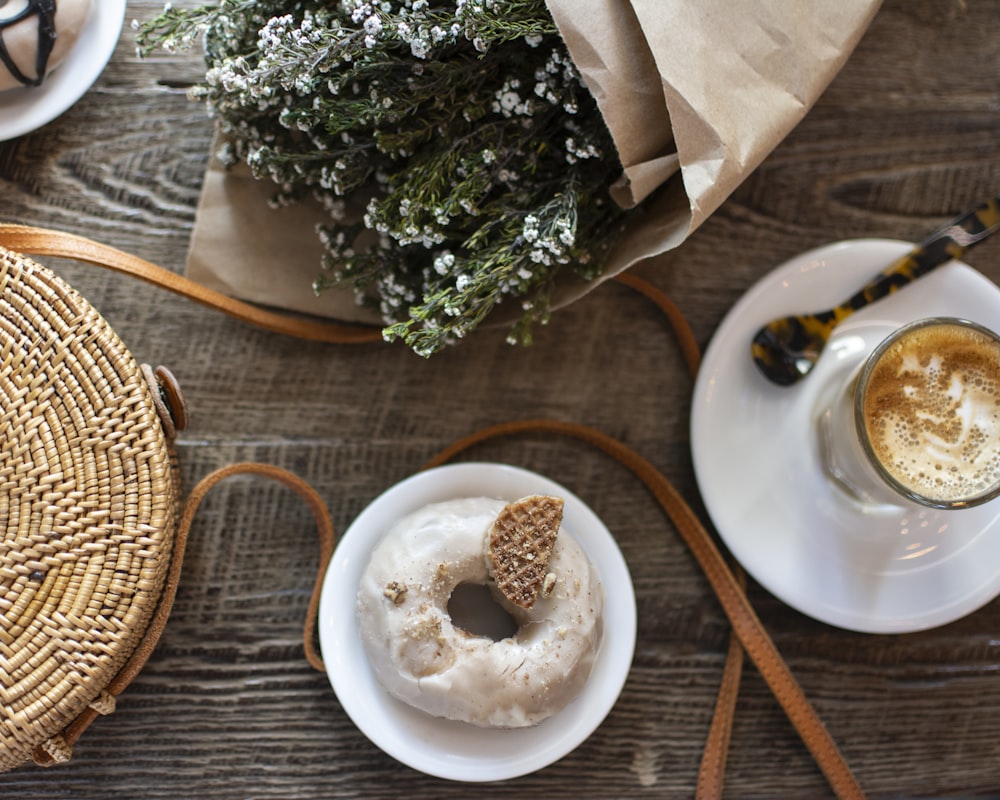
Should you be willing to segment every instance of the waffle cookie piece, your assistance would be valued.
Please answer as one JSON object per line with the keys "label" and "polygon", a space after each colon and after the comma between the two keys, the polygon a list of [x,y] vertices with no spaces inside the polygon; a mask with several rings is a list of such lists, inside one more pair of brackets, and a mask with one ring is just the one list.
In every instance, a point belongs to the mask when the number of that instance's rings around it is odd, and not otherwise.
{"label": "waffle cookie piece", "polygon": [[[510,503],[501,510],[490,529],[487,544],[487,561],[497,586],[506,598],[521,608],[531,608],[546,583],[548,565],[563,516],[564,501],[559,498],[541,495],[532,495]],[[548,583],[551,588],[551,576]]]}

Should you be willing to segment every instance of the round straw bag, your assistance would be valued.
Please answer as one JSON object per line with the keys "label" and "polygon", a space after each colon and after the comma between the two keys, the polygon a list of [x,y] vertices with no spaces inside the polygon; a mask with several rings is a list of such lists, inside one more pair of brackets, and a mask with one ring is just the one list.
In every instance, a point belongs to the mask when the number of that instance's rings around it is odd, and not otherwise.
{"label": "round straw bag", "polygon": [[187,406],[169,369],[139,364],[101,315],[68,283],[21,253],[72,258],[136,277],[271,331],[306,339],[343,343],[381,340],[378,331],[290,318],[234,300],[134,256],[71,234],[0,223],[0,576],[0,773],[32,760],[46,766],[69,760],[73,745],[97,716],[113,712],[116,698],[142,670],[165,627],[176,592],[187,538],[197,507],[214,485],[233,475],[256,475],[282,483],[302,498],[313,513],[320,546],[319,566],[303,631],[304,655],[316,670],[325,669],[314,636],[322,580],[334,546],[333,525],[323,500],[305,480],[277,466],[250,462],[227,465],[206,475],[182,498],[173,440],[188,422]]}
{"label": "round straw bag", "polygon": [[65,760],[69,753],[61,733],[82,715],[113,711],[113,697],[106,689],[141,642],[164,585],[177,521],[179,485],[170,441],[178,424],[183,408],[168,371],[139,365],[102,317],[74,290],[44,267],[0,247],[0,525],[3,537],[0,552],[0,772],[34,758],[41,763]]}

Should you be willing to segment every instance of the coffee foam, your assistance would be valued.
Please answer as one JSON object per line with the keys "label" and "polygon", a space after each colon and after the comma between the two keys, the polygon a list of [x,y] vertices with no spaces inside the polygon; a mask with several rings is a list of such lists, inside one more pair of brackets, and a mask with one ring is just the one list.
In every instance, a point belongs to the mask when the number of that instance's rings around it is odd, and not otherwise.
{"label": "coffee foam", "polygon": [[977,330],[949,323],[911,330],[886,350],[872,370],[864,401],[864,421],[873,451],[886,470],[903,486],[931,500],[949,502],[978,497],[1000,480],[1000,345]]}

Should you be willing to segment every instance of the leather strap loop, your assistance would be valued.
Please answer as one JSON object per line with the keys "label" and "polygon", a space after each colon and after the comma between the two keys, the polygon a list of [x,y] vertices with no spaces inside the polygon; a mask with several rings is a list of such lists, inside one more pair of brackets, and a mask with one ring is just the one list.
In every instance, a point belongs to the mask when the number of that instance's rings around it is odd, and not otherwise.
{"label": "leather strap loop", "polygon": [[[754,612],[744,591],[742,570],[729,567],[704,526],[668,480],[647,461],[620,442],[587,426],[549,420],[528,420],[491,426],[456,442],[433,458],[424,468],[444,463],[475,445],[496,437],[526,433],[552,433],[575,437],[597,447],[631,470],[646,486],[674,524],[704,572],[732,625],[733,635],[699,774],[696,797],[702,800],[721,797],[726,759],[744,652],[749,655],[840,799],[865,797],[837,747]],[[382,340],[377,329],[307,320],[265,310],[218,293],[146,261],[82,237],[51,230],[20,225],[0,224],[0,245],[27,254],[72,258],[128,274],[270,331],[299,338],[334,343],[362,343]],[[295,475],[269,465],[244,462],[212,472],[194,488],[184,507],[163,595],[144,638],[126,666],[107,688],[109,700],[121,692],[144,667],[167,621],[177,588],[185,546],[193,515],[206,493],[224,478],[241,473],[264,475],[287,485],[305,499],[316,519],[320,543],[320,562],[304,628],[305,654],[311,665],[322,672],[324,665],[314,642],[321,586],[334,548],[334,532],[326,506],[311,487]],[[697,371],[701,353],[683,315],[665,294],[635,275],[622,274],[616,280],[649,297],[671,322],[691,375]],[[57,738],[38,748],[35,759],[43,765],[67,758],[72,745],[98,713],[90,707]]]}

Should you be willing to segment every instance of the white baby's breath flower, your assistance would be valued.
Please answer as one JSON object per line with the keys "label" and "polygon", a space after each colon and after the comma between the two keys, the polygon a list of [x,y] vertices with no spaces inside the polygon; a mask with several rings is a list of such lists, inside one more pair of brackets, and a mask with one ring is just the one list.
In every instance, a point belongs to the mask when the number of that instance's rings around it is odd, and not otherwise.
{"label": "white baby's breath flower", "polygon": [[435,272],[441,276],[448,274],[455,262],[455,256],[447,250],[434,259],[433,263]]}

